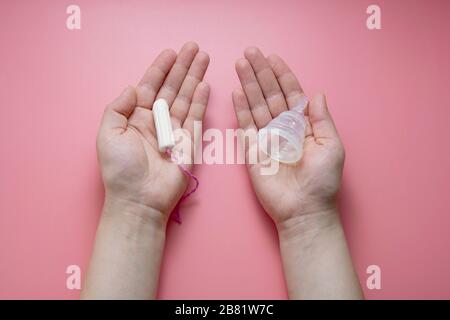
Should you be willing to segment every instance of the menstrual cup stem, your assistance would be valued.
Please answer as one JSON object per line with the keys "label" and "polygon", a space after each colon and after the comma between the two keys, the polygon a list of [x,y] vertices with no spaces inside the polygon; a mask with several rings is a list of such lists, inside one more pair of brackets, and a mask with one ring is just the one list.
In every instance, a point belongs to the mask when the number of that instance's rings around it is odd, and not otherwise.
{"label": "menstrual cup stem", "polygon": [[305,108],[306,108],[308,104],[308,100],[306,96],[302,94],[299,101],[296,106],[291,109],[302,113],[303,113]]}

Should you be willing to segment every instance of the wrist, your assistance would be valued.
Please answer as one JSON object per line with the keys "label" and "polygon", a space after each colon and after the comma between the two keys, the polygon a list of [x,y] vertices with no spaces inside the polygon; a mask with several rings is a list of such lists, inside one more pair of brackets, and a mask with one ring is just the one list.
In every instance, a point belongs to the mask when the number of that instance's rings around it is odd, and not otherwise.
{"label": "wrist", "polygon": [[278,222],[276,224],[279,236],[280,243],[287,243],[300,240],[300,243],[307,245],[309,240],[314,240],[318,234],[341,227],[340,221],[337,208],[334,205],[317,210],[295,214],[288,218]]}
{"label": "wrist", "polygon": [[165,232],[167,221],[167,216],[160,211],[148,205],[140,203],[130,200],[106,194],[105,197],[103,209],[103,216],[126,224],[133,228],[141,228],[144,226],[161,232]]}
{"label": "wrist", "polygon": [[330,208],[295,216],[278,225],[280,248],[288,291],[290,299],[359,299],[363,297],[357,276],[352,265],[351,257],[348,250],[345,237],[336,208]]}

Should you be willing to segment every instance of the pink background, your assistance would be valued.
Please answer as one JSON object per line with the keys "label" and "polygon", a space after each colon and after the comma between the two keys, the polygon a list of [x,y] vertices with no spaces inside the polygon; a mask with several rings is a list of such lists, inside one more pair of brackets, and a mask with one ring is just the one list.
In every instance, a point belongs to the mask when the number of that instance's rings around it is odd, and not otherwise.
{"label": "pink background", "polygon": [[[86,271],[102,203],[102,186],[96,161],[95,138],[103,107],[128,84],[135,84],[158,52],[167,47],[178,49],[186,40],[195,40],[212,58],[206,78],[213,88],[205,126],[223,129],[237,127],[231,101],[231,90],[239,86],[233,63],[248,45],[258,45],[266,54],[277,53],[285,58],[297,74],[308,95],[323,91],[328,94],[329,104],[346,147],[347,155],[341,199],[341,211],[353,258],[368,298],[450,298],[450,142],[450,97],[449,93],[450,71],[450,1],[222,1],[78,1],[1,1],[0,6],[0,105],[0,298],[77,298],[80,292],[66,289],[66,266],[76,264]],[[287,297],[274,227],[260,207],[251,188],[243,165],[203,165],[196,168],[202,187],[183,209],[184,223],[180,226],[172,223],[169,227],[159,293],[160,298],[266,298],[283,299]],[[366,7],[373,3],[380,5],[382,12],[382,30],[369,31],[366,27]],[[82,30],[66,30],[66,7],[73,3],[81,6]],[[365,289],[367,265],[378,264],[382,270],[382,290]]]}

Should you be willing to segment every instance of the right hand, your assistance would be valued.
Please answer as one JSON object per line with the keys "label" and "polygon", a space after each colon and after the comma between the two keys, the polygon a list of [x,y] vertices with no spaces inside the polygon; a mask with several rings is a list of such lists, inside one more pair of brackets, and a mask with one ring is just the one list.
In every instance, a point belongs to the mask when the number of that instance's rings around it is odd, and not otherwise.
{"label": "right hand", "polygon": [[[302,159],[294,165],[279,163],[279,171],[273,175],[261,175],[261,164],[249,164],[248,169],[254,189],[261,204],[274,221],[279,229],[287,225],[291,225],[304,220],[306,216],[319,215],[326,212],[336,212],[336,195],[339,189],[344,160],[344,149],[340,140],[323,95],[317,95],[310,103],[305,113],[307,125]],[[272,55],[266,58],[258,48],[248,48],[244,54],[246,59],[241,59],[236,62],[236,69],[243,88],[233,91],[233,101],[239,125],[244,130],[258,130],[264,127],[277,115],[296,106],[300,98],[304,94],[295,76],[284,61],[276,55]],[[257,145],[255,139],[248,148],[247,152],[253,152]]]}

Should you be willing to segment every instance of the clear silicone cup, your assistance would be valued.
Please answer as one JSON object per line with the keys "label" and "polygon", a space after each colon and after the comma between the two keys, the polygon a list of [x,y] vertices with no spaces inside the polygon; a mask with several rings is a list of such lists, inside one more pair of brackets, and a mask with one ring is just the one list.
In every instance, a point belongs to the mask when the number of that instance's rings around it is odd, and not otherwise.
{"label": "clear silicone cup", "polygon": [[299,161],[303,154],[303,144],[304,140],[306,123],[303,111],[309,101],[304,97],[297,106],[290,110],[282,113],[272,120],[266,127],[261,129],[258,134],[258,142],[259,146],[264,153],[273,159],[285,163],[295,163]]}

